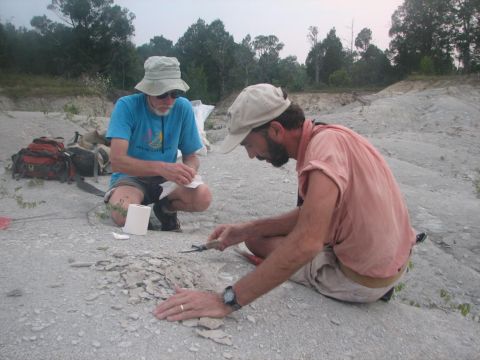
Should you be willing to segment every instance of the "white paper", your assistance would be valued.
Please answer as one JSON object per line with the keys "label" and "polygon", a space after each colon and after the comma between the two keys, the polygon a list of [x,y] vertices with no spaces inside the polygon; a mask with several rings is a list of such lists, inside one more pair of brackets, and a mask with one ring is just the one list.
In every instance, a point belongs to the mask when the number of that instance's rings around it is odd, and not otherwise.
{"label": "white paper", "polygon": [[167,181],[161,184],[163,190],[159,198],[159,200],[160,200],[164,198],[174,191],[177,187],[177,186],[174,182],[170,181]]}
{"label": "white paper", "polygon": [[113,235],[116,240],[127,240],[131,237],[129,235],[125,234],[121,234],[114,232],[112,232]]}
{"label": "white paper", "polygon": [[[178,185],[173,182],[169,181],[167,181],[161,184],[161,185],[163,189],[159,199],[160,200],[166,197],[170,194],[176,189]],[[190,188],[196,188],[200,185],[204,183],[200,175],[196,175],[191,183],[185,185],[185,187]]]}
{"label": "white paper", "polygon": [[204,183],[200,175],[196,175],[194,178],[194,180],[189,184],[185,185],[185,187],[190,188],[196,188],[200,185]]}

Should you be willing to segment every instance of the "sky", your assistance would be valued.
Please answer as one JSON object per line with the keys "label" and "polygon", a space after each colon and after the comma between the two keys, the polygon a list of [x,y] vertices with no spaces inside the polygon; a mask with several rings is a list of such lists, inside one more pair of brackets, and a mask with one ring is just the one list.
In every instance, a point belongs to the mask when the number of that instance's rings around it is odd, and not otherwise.
{"label": "sky", "polygon": [[[235,42],[239,43],[248,33],[253,38],[259,35],[274,35],[285,45],[279,56],[283,58],[293,54],[300,63],[304,63],[311,45],[307,38],[309,26],[317,26],[319,31],[318,40],[324,39],[329,30],[334,27],[344,46],[350,49],[353,23],[353,41],[362,28],[369,27],[372,31],[372,43],[382,50],[387,49],[390,41],[388,34],[391,24],[391,16],[404,0],[226,0],[115,0],[114,3],[129,10],[135,14],[135,35],[132,40],[138,46],[148,42],[152,37],[161,35],[175,43],[184,34],[186,30],[200,18],[208,24],[217,19],[223,22],[226,30],[234,37]],[[33,16],[45,14],[54,21],[60,21],[53,12],[46,9],[51,0],[0,0],[0,19],[1,23],[10,22],[16,26],[24,26],[30,29],[30,21]]]}

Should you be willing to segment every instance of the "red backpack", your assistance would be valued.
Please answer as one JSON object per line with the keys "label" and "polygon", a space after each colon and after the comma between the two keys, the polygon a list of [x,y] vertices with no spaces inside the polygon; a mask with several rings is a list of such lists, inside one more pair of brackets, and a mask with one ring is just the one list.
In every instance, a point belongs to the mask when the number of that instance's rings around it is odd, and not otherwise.
{"label": "red backpack", "polygon": [[75,174],[75,170],[69,153],[64,150],[63,138],[53,138],[41,137],[35,139],[27,147],[22,149],[17,153],[12,156],[12,177],[25,177],[40,178],[44,179],[66,181],[70,183],[74,178]]}

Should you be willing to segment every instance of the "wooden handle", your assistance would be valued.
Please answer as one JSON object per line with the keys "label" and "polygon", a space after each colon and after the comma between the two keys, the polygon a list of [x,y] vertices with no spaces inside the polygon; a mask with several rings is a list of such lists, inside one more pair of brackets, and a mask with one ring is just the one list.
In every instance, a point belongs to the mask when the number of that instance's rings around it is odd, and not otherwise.
{"label": "wooden handle", "polygon": [[207,242],[205,245],[207,249],[214,249],[218,248],[218,247],[221,243],[223,241],[219,240],[214,240]]}

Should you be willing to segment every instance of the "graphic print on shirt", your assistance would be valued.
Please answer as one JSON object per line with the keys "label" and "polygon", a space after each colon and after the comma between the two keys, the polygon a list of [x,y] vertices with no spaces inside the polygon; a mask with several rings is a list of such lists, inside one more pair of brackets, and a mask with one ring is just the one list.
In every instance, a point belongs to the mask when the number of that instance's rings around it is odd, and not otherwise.
{"label": "graphic print on shirt", "polygon": [[162,148],[163,142],[163,134],[160,130],[157,135],[153,135],[151,128],[150,130],[149,128],[147,133],[144,137],[144,141],[148,143],[149,147],[154,150]]}

